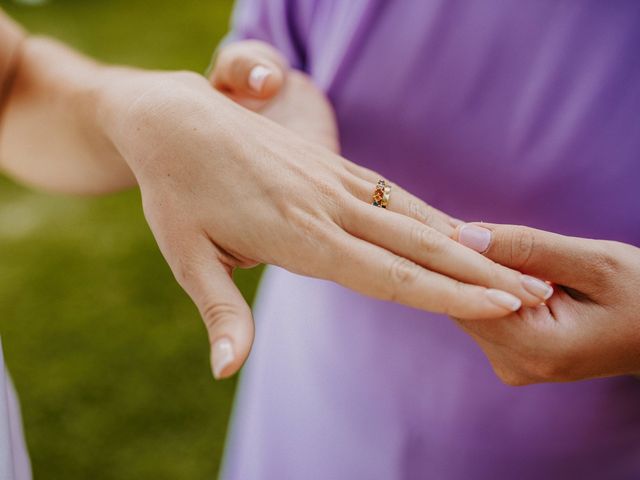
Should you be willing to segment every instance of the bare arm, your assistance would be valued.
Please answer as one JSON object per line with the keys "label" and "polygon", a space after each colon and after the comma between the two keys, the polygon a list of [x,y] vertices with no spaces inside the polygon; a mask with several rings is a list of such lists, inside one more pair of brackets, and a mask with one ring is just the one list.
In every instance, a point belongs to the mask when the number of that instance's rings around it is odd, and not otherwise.
{"label": "bare arm", "polygon": [[11,86],[19,55],[21,44],[25,37],[23,30],[18,25],[13,22],[0,10],[0,102],[7,97],[7,93]]}
{"label": "bare arm", "polygon": [[49,39],[28,36],[0,11],[0,50],[3,84],[1,101],[4,106],[0,120],[0,167],[7,173],[24,182],[44,189],[72,193],[102,193],[134,185],[134,180],[130,170],[100,126],[98,93],[106,68]]}

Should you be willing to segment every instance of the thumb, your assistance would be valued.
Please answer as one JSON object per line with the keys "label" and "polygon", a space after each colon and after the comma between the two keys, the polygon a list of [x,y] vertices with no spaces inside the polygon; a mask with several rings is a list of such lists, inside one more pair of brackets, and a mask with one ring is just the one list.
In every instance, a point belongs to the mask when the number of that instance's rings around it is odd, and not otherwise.
{"label": "thumb", "polygon": [[264,51],[263,47],[257,48],[251,45],[238,44],[229,46],[221,51],[211,74],[211,82],[216,89],[230,94],[241,99],[258,99],[267,100],[276,96],[281,90],[284,84],[286,72],[286,62],[280,59],[279,55],[275,52]]}
{"label": "thumb", "polygon": [[600,242],[557,234],[522,226],[485,224],[486,223],[468,223],[457,227],[454,237],[462,244],[479,252],[497,263],[555,283],[585,291],[592,285],[594,269],[590,267],[589,261],[597,257]]}
{"label": "thumb", "polygon": [[254,337],[254,326],[251,311],[232,279],[232,269],[221,261],[222,256],[215,246],[206,239],[202,239],[202,244],[198,254],[190,255],[187,260],[180,261],[180,269],[174,269],[175,277],[197,306],[206,327],[211,348],[211,364],[215,379],[227,378],[237,372],[248,357]]}

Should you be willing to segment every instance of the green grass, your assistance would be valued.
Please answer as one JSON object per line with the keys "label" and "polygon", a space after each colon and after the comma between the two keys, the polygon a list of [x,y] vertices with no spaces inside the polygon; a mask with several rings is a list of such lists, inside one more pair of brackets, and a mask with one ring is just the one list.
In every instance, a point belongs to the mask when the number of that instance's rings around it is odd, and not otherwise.
{"label": "green grass", "polygon": [[[137,191],[99,199],[73,199],[36,194],[0,178],[0,325],[6,358],[21,397],[26,432],[36,479],[214,479],[219,465],[235,382],[214,383],[209,372],[207,339],[196,310],[173,279],[156,246],[141,213]],[[227,29],[231,1],[56,0],[36,8],[0,0],[0,5],[34,32],[53,35],[102,60],[158,68],[205,70],[212,49]],[[260,271],[242,272],[237,279],[247,298],[252,298]]]}

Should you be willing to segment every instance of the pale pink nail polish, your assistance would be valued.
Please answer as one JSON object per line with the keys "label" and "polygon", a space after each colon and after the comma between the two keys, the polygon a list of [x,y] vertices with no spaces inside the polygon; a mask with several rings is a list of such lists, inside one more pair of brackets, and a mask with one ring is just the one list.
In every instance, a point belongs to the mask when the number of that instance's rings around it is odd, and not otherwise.
{"label": "pale pink nail polish", "polygon": [[459,243],[481,253],[487,250],[491,241],[491,231],[473,224],[465,224],[460,229],[458,239]]}
{"label": "pale pink nail polish", "polygon": [[552,287],[545,282],[539,279],[527,275],[523,275],[521,279],[523,285],[526,290],[533,295],[537,296],[543,300],[547,300],[552,296],[554,291]]}
{"label": "pale pink nail polish", "polygon": [[212,360],[214,377],[219,380],[223,372],[234,360],[234,351],[232,342],[228,338],[224,337],[215,342],[212,347]]}
{"label": "pale pink nail polish", "polygon": [[271,74],[271,70],[261,65],[256,65],[251,71],[249,75],[249,86],[256,92],[261,92],[264,86],[265,81]]}
{"label": "pale pink nail polish", "polygon": [[501,307],[511,311],[515,311],[519,310],[522,305],[521,300],[509,293],[500,290],[492,289],[486,290],[486,294],[493,303]]}

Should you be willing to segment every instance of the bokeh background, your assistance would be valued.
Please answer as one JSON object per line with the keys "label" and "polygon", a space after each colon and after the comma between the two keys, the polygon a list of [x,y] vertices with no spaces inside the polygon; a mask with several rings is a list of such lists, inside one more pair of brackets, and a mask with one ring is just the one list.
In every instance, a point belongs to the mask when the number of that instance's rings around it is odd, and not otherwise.
{"label": "bokeh background", "polygon": [[[142,217],[138,192],[134,191],[98,199],[71,199],[34,193],[0,177],[0,326],[6,359],[20,395],[35,479],[212,479],[218,474],[235,381],[215,383],[210,375],[206,334],[194,306],[173,280]],[[36,5],[0,0],[0,6],[33,32],[54,36],[101,60],[152,68],[206,70],[213,49],[228,29],[232,0],[54,0]],[[247,298],[252,300],[260,270],[241,271],[236,278]]]}

